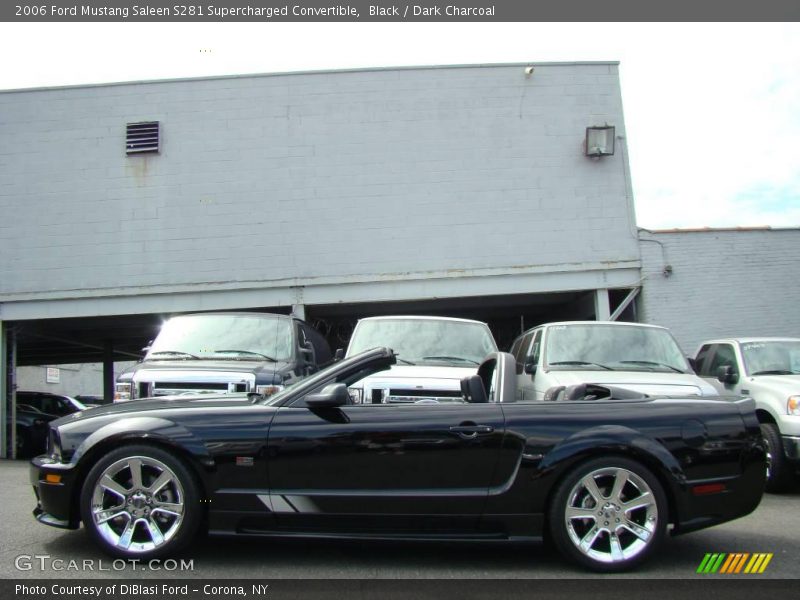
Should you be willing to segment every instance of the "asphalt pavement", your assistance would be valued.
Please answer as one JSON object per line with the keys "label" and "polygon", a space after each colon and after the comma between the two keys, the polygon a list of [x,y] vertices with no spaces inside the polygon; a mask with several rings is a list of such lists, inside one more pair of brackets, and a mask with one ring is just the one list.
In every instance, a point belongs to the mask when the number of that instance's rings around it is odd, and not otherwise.
{"label": "asphalt pavement", "polygon": [[[280,540],[265,538],[248,539],[203,537],[173,563],[165,563],[157,568],[113,562],[90,541],[84,530],[68,531],[41,525],[33,519],[31,512],[35,504],[26,461],[0,461],[0,578],[54,578],[65,579],[108,578],[170,578],[237,579],[249,578],[294,579],[567,579],[594,576],[569,564],[552,549],[542,544],[501,543],[449,543]],[[759,508],[749,516],[720,526],[682,536],[668,537],[655,556],[638,570],[623,576],[629,578],[694,578],[727,577],[723,575],[698,575],[696,571],[706,553],[761,552],[774,554],[766,572],[749,578],[797,578],[800,553],[800,488],[799,484],[792,492],[780,495],[765,495]],[[180,570],[181,560],[192,565],[192,569]]]}

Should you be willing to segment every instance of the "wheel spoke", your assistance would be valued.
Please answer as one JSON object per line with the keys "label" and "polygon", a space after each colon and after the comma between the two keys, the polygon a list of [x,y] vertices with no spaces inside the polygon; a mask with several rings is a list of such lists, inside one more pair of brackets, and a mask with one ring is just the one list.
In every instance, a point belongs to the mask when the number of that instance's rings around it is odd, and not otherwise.
{"label": "wheel spoke", "polygon": [[161,545],[164,541],[164,537],[157,523],[151,518],[143,521],[153,543],[157,546]]}
{"label": "wheel spoke", "polygon": [[172,476],[169,472],[165,471],[148,487],[150,493],[154,495],[156,494],[163,488],[172,481]]}
{"label": "wheel spoke", "polygon": [[126,490],[123,486],[112,479],[110,475],[106,474],[99,480],[99,485],[106,490],[110,492],[123,499],[125,498],[129,490]]}
{"label": "wheel spoke", "polygon": [[136,526],[137,521],[130,519],[127,524],[119,539],[118,544],[122,548],[127,550],[130,546],[132,542],[133,536]]}
{"label": "wheel spoke", "polygon": [[578,507],[568,507],[566,510],[565,515],[567,519],[590,519],[597,520],[595,510],[593,509]]}
{"label": "wheel spoke", "polygon": [[624,559],[624,555],[618,537],[615,533],[610,533],[610,548],[611,556],[613,561],[620,561]]}
{"label": "wheel spoke", "polygon": [[649,530],[639,525],[628,519],[624,519],[622,525],[623,528],[629,531],[641,540],[645,541],[649,540],[652,534]]}
{"label": "wheel spoke", "polygon": [[654,505],[654,498],[650,492],[643,492],[640,496],[622,504],[622,509],[626,514],[634,510],[649,507]]}
{"label": "wheel spoke", "polygon": [[583,537],[580,542],[580,548],[584,553],[588,553],[601,533],[601,530],[595,525]]}
{"label": "wheel spoke", "polygon": [[128,462],[128,466],[130,471],[131,477],[131,484],[133,489],[140,489],[143,487],[142,482],[142,463],[140,459],[136,458],[131,458]]}
{"label": "wheel spoke", "polygon": [[622,492],[629,479],[626,471],[621,470],[617,471],[612,491],[611,490],[610,498],[612,501],[617,502],[621,501]]}
{"label": "wheel spoke", "polygon": [[94,519],[96,524],[100,525],[119,516],[127,516],[129,520],[130,518],[123,505],[113,507],[96,509],[93,512]]}
{"label": "wheel spoke", "polygon": [[182,503],[173,503],[156,501],[154,503],[154,507],[151,512],[156,513],[157,512],[174,516],[180,516],[183,512],[184,507]]}
{"label": "wheel spoke", "polygon": [[594,478],[592,475],[588,475],[581,482],[587,491],[593,498],[597,504],[600,504],[605,498],[600,491]]}

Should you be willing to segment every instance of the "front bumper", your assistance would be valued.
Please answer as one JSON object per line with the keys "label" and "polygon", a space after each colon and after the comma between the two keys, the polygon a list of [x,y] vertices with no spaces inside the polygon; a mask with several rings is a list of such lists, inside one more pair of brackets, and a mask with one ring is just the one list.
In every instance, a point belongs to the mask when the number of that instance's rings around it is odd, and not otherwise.
{"label": "front bumper", "polygon": [[[80,524],[80,520],[75,491],[75,483],[76,477],[74,465],[61,463],[54,461],[46,455],[42,455],[31,460],[29,474],[30,482],[33,487],[37,503],[33,511],[34,518],[41,523],[56,527],[70,529],[77,529]],[[47,475],[59,476],[59,482],[47,481]]]}
{"label": "front bumper", "polygon": [[800,436],[790,436],[782,435],[782,441],[785,457],[791,461],[800,463]]}

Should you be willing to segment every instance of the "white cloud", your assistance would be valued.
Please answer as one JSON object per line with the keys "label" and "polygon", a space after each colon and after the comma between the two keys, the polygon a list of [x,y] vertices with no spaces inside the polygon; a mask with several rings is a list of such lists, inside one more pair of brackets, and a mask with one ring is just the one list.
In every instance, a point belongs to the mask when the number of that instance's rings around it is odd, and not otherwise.
{"label": "white cloud", "polygon": [[95,24],[5,24],[0,25],[1,88],[200,76],[238,73],[385,66],[540,61],[619,60],[638,224],[647,227],[757,225],[800,226],[800,175],[796,156],[800,130],[800,26],[796,24],[483,24],[353,24],[149,24],[127,23]]}

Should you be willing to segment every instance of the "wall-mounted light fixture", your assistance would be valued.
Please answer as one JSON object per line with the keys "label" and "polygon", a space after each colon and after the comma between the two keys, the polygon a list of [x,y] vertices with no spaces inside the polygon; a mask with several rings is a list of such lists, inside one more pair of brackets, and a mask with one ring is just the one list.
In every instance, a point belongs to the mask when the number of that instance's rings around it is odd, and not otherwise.
{"label": "wall-mounted light fixture", "polygon": [[585,155],[592,158],[598,159],[603,156],[610,156],[614,154],[615,144],[615,126],[604,125],[606,126],[595,126],[586,128],[585,147]]}

